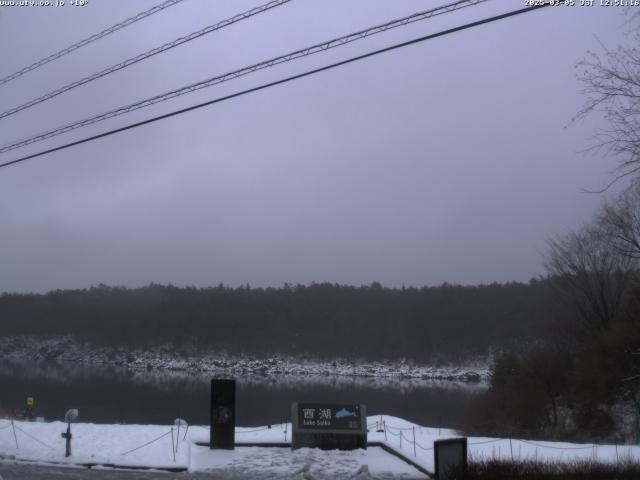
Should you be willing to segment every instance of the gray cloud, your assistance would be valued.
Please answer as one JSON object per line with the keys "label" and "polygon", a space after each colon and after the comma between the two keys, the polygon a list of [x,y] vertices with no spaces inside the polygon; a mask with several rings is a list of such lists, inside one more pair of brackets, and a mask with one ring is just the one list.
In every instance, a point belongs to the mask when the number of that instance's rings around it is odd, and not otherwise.
{"label": "gray cloud", "polygon": [[[220,283],[261,285],[318,281],[347,283],[428,284],[525,280],[542,272],[540,254],[546,239],[588,219],[602,198],[580,190],[604,185],[613,160],[579,154],[599,123],[595,120],[564,128],[583,102],[573,65],[590,49],[598,49],[595,35],[608,46],[624,41],[620,11],[596,6],[549,9],[435,40],[238,99],[0,170],[0,291],[42,291],[101,283],[136,286],[154,281],[203,286]],[[335,36],[436,5],[432,2],[328,1],[295,0],[286,6],[209,36],[0,122],[2,143]],[[0,105],[3,110],[158,44],[254,6],[259,2],[188,0],[177,6],[0,88]],[[157,2],[110,2],[93,0],[86,8],[3,8],[0,13],[1,74],[6,74]],[[482,6],[401,29],[324,54],[200,92],[50,141],[47,146],[232,92],[305,69],[515,7],[515,2],[496,0]],[[17,157],[19,151],[0,156],[2,162]],[[46,144],[25,148],[24,152],[38,151]]]}

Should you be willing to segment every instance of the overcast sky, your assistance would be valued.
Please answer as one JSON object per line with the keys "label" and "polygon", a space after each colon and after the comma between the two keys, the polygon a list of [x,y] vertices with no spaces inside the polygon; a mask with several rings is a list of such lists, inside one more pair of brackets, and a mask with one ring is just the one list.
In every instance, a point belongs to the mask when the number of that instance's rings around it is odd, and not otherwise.
{"label": "overcast sky", "polygon": [[[584,101],[574,65],[588,52],[627,41],[621,7],[573,7],[548,8],[422,43],[19,164],[0,170],[0,291],[43,291],[100,284],[139,286],[152,282],[202,286],[219,284],[265,286],[326,281],[351,284],[436,285],[444,282],[467,284],[527,280],[544,272],[541,255],[548,239],[588,220],[604,196],[581,193],[605,185],[614,160],[581,153],[600,122],[596,118],[565,128]],[[433,7],[446,1],[294,0],[288,4],[206,36],[0,121],[0,144],[356,30]],[[0,107],[3,111],[146,50],[260,4],[260,0],[187,0],[0,87]],[[91,0],[84,7],[0,7],[0,76],[7,75],[43,57],[156,4],[161,0]],[[207,89],[0,156],[2,163],[26,154],[392,44],[523,6],[522,1],[492,0],[484,4],[401,28],[343,47]]]}

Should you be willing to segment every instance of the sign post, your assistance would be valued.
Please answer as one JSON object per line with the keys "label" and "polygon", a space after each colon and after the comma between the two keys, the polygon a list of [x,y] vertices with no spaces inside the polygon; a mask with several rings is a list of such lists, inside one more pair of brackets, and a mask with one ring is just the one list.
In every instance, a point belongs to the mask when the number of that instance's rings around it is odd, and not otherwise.
{"label": "sign post", "polygon": [[70,424],[76,422],[79,414],[77,409],[69,409],[65,414],[64,421],[68,424],[66,432],[61,433],[61,437],[66,439],[66,449],[65,456],[68,457],[71,455],[71,444],[72,434],[70,428]]}
{"label": "sign post", "polygon": [[28,396],[26,399],[26,411],[27,417],[30,421],[33,417],[33,414],[34,400],[33,396]]}
{"label": "sign post", "polygon": [[236,384],[234,379],[211,379],[210,427],[210,449],[234,449],[235,445],[235,398]]}
{"label": "sign post", "polygon": [[367,442],[366,406],[362,404],[328,404],[306,403],[292,403],[292,448],[313,447],[324,449],[337,449],[348,450],[361,448],[366,450]]}

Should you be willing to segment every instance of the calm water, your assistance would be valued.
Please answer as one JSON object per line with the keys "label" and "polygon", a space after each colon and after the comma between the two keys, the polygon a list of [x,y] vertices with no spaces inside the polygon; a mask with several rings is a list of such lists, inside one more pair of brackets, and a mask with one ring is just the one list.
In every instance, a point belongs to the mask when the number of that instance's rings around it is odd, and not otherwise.
{"label": "calm water", "polygon": [[[208,424],[208,414],[210,377],[171,372],[133,372],[124,370],[61,365],[1,364],[0,369],[0,408],[6,412],[16,408],[24,408],[27,395],[35,397],[35,415],[51,420],[61,419],[67,408],[79,408],[81,421],[100,423],[141,423],[170,424],[178,415],[192,424]],[[237,378],[237,417],[239,426],[255,426],[289,421],[290,406],[293,401],[312,402],[339,402],[366,403],[369,415],[384,413],[402,417],[422,425],[437,426],[454,426],[462,423],[465,410],[476,395],[484,390],[485,386],[448,382],[435,382],[420,380],[383,380],[342,377],[269,377],[249,376]]]}

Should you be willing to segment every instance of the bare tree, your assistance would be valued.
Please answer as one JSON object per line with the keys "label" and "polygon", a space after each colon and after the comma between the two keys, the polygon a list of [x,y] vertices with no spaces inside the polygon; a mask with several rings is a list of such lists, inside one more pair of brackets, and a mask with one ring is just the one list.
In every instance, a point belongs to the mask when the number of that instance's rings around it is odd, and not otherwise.
{"label": "bare tree", "polygon": [[579,319],[588,330],[602,330],[607,328],[618,315],[623,304],[623,297],[627,290],[633,269],[633,259],[620,254],[607,242],[607,236],[602,234],[602,227],[590,225],[549,242],[549,249],[546,259],[545,265],[556,286],[566,299],[570,300],[577,312]]}
{"label": "bare tree", "polygon": [[601,129],[595,134],[592,149],[601,150],[618,158],[620,162],[614,172],[614,178],[609,186],[621,178],[640,172],[640,48],[640,16],[633,14],[628,23],[631,29],[629,44],[610,51],[602,44],[603,53],[588,52],[586,58],[578,64],[578,78],[584,86],[582,92],[587,95],[587,101],[573,120],[584,118],[596,112],[603,113],[609,127]]}
{"label": "bare tree", "polygon": [[640,260],[640,183],[637,182],[628,188],[614,201],[605,204],[597,217],[597,224],[600,225],[601,233],[618,253],[635,260]]}

